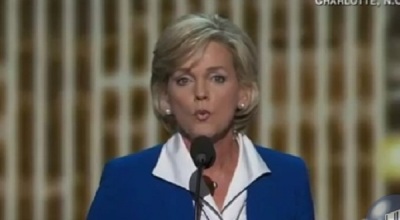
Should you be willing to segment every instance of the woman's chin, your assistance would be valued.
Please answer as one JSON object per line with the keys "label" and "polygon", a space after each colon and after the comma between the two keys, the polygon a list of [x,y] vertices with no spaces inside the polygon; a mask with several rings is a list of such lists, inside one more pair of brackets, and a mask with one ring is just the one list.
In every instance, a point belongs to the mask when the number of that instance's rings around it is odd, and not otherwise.
{"label": "woman's chin", "polygon": [[191,137],[189,138],[192,139],[201,136],[206,136],[211,138],[215,136],[217,133],[215,129],[210,127],[197,127],[195,128],[189,129],[187,133],[186,131],[187,136]]}
{"label": "woman's chin", "polygon": [[197,127],[196,129],[192,129],[188,134],[188,136],[191,138],[189,139],[193,139],[200,136],[205,136],[210,138],[214,140],[218,139],[222,137],[223,137],[226,132],[225,130],[221,130],[214,127]]}
{"label": "woman's chin", "polygon": [[213,138],[216,134],[215,132],[209,131],[196,131],[198,132],[193,132],[190,134],[189,134],[192,139],[200,136],[205,136],[211,138]]}

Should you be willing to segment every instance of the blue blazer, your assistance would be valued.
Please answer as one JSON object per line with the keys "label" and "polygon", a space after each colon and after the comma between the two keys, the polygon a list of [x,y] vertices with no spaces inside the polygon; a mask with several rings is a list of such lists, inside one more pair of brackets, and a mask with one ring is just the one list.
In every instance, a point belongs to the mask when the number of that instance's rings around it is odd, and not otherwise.
{"label": "blue blazer", "polygon": [[[99,187],[88,212],[87,220],[194,220],[193,194],[189,191],[152,175],[152,171],[156,164],[162,145],[158,145],[138,153],[114,159],[108,162],[104,167]],[[314,220],[314,211],[312,198],[310,190],[308,171],[302,159],[270,149],[256,146],[257,150],[268,166],[271,172],[260,177],[247,188],[247,220]]]}

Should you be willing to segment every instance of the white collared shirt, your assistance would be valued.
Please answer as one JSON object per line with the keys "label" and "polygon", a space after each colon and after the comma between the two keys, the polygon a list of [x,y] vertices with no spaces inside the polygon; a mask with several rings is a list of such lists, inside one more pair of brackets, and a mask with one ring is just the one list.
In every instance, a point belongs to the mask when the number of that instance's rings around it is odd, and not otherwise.
{"label": "white collared shirt", "polygon": [[[246,220],[246,203],[247,193],[246,188],[256,179],[265,173],[271,172],[255,148],[251,140],[246,135],[238,133],[237,137],[237,141],[239,145],[239,157],[237,166],[224,201],[222,212],[220,212],[213,198],[210,194],[206,195],[203,199],[203,207],[201,220]],[[156,176],[190,191],[190,180],[193,173],[197,170],[186,147],[180,134],[176,133],[164,144],[157,163],[152,174]]]}

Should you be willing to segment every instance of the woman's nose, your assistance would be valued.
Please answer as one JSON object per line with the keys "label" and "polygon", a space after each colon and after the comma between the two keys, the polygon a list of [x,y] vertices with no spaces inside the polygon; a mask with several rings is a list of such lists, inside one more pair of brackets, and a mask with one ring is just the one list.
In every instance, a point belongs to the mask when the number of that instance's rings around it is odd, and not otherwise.
{"label": "woman's nose", "polygon": [[201,100],[208,99],[208,90],[206,86],[206,83],[204,82],[198,82],[196,83],[195,94],[195,99],[197,100]]}

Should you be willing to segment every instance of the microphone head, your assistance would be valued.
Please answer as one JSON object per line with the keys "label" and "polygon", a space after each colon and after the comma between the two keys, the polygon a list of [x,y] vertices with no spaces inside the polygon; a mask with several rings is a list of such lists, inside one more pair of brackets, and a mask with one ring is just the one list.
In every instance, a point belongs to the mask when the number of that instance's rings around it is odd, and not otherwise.
{"label": "microphone head", "polygon": [[202,167],[206,169],[212,166],[215,161],[216,155],[215,148],[214,150],[214,145],[211,139],[205,136],[199,136],[193,140],[191,145],[190,154],[197,168]]}

